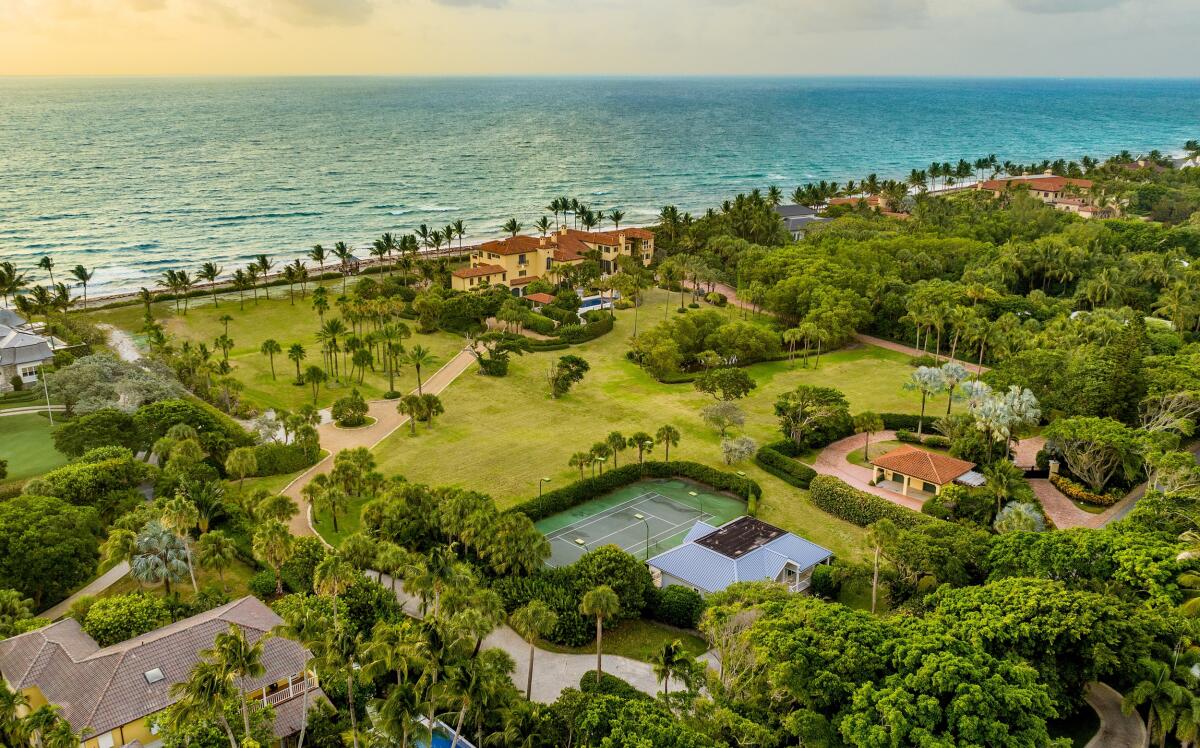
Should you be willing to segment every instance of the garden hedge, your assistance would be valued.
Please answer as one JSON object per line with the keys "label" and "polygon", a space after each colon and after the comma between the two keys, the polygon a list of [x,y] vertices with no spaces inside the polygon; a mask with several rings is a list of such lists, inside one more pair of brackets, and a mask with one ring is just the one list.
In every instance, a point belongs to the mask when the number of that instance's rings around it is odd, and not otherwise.
{"label": "garden hedge", "polygon": [[[901,430],[916,431],[922,420],[920,415],[889,413],[879,413],[886,430]],[[924,430],[931,429],[936,418],[927,415],[924,420]]]}
{"label": "garden hedge", "polygon": [[794,459],[791,455],[795,450],[793,441],[781,441],[763,445],[755,455],[755,462],[765,471],[796,487],[807,489],[817,474],[812,468]]}
{"label": "garden hedge", "polygon": [[253,447],[257,468],[255,475],[259,477],[292,473],[309,467],[316,463],[320,453],[319,446],[316,442],[287,444],[273,443],[260,444]]}
{"label": "garden hedge", "polygon": [[597,670],[589,670],[581,678],[579,683],[580,691],[586,694],[612,695],[627,700],[647,700],[653,698],[620,678],[609,673],[601,673],[597,681]]}
{"label": "garden hedge", "polygon": [[854,488],[834,476],[819,475],[810,482],[810,496],[816,506],[834,516],[862,527],[866,527],[881,519],[890,519],[899,527],[908,529],[939,520],[905,508],[880,497]]}
{"label": "garden hedge", "polygon": [[601,476],[585,478],[512,507],[507,511],[519,511],[536,521],[569,509],[645,478],[667,479],[681,477],[709,485],[716,489],[736,494],[748,502],[748,513],[753,515],[762,492],[760,485],[751,479],[694,462],[680,461],[647,461],[627,465],[607,471]]}

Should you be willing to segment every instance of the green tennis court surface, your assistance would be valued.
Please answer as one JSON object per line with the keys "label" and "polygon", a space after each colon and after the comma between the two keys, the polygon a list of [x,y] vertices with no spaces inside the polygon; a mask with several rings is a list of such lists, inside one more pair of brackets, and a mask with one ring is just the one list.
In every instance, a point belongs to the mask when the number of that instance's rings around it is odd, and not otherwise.
{"label": "green tennis court surface", "polygon": [[707,490],[700,486],[679,481],[648,480],[631,484],[605,496],[544,519],[535,525],[550,539],[552,552],[548,565],[561,566],[573,563],[585,553],[605,545],[615,545],[640,558],[653,555],[678,545],[697,520],[719,525],[745,513],[745,502]]}

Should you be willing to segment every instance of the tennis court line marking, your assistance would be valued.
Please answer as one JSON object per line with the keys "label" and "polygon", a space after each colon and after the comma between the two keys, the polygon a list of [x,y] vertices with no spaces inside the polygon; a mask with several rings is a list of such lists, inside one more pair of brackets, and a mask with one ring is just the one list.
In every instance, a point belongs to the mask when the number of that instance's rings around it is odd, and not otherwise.
{"label": "tennis court line marking", "polygon": [[[689,525],[689,520],[682,523],[675,524],[650,536],[650,543],[658,543],[665,537],[670,537],[685,529]],[[613,532],[589,542],[588,546],[600,544],[604,539],[623,532],[638,525],[636,523],[631,523]],[[650,545],[640,539],[636,544],[622,549],[628,552],[647,549]],[[556,540],[561,541],[569,547],[576,548],[580,546],[576,543],[567,541],[564,535],[552,538],[551,542]],[[705,513],[698,518],[690,521],[693,525],[697,521],[706,521],[714,519],[716,515]],[[663,521],[661,517],[654,517]]]}
{"label": "tennis court line marking", "polygon": [[[565,538],[568,530],[577,531],[588,525],[613,516],[623,510],[637,507],[637,503],[631,506],[622,506],[610,508],[608,512],[593,516],[581,524],[575,524],[562,528],[548,537],[551,541]],[[600,542],[607,538],[637,526],[635,521],[591,541],[589,545]],[[659,496],[678,506],[689,509],[686,505],[672,498],[656,492],[649,492],[638,497],[638,500]],[[672,524],[670,531],[676,532],[681,529],[689,522],[693,523],[698,520],[686,520],[682,523]],[[708,513],[701,512],[698,519],[702,521],[716,517]],[[645,515],[666,523],[667,520],[642,510]],[[666,531],[661,531],[652,536],[656,539]]]}
{"label": "tennis court line marking", "polygon": [[[660,494],[652,491],[640,495],[608,509],[562,528],[551,533],[548,537],[552,539],[561,536],[569,530],[577,530],[605,519],[625,509],[633,506],[649,497]],[[668,500],[675,501],[669,497],[663,496]]]}

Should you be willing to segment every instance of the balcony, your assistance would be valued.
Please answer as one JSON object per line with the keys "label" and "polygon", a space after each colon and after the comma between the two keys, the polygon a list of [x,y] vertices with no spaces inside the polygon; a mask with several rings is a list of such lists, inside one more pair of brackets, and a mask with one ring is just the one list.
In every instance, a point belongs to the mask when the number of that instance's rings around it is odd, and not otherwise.
{"label": "balcony", "polygon": [[265,695],[262,700],[264,706],[275,706],[301,696],[307,691],[316,689],[318,685],[315,677],[307,677],[302,680],[294,676],[290,681],[288,687]]}
{"label": "balcony", "polygon": [[811,578],[806,578],[790,583],[788,586],[789,591],[793,593],[803,592],[811,586]]}

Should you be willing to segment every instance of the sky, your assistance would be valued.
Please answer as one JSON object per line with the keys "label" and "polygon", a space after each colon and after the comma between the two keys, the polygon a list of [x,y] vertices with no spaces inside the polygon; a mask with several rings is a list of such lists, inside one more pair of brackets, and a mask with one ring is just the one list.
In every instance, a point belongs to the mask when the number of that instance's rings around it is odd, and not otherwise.
{"label": "sky", "polygon": [[0,75],[891,75],[1121,77],[1200,76],[1200,0],[0,0]]}

